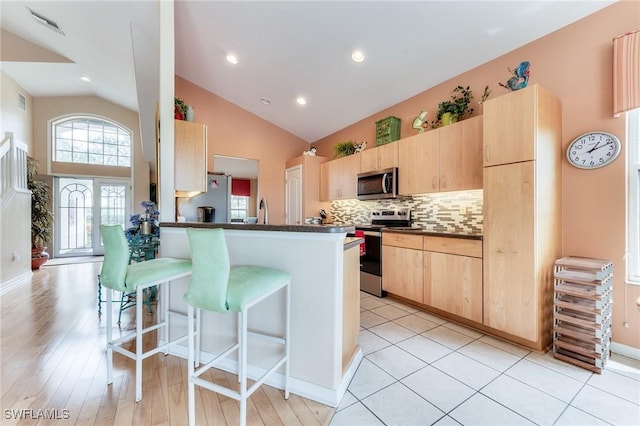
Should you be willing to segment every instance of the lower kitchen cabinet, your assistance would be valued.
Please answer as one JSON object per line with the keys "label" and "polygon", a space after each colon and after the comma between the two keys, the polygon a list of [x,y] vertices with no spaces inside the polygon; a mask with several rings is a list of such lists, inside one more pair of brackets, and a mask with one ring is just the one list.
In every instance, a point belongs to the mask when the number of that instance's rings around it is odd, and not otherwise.
{"label": "lower kitchen cabinet", "polygon": [[382,242],[382,258],[383,290],[398,296],[418,302],[423,304],[423,264],[422,237],[417,235],[407,235],[401,234],[383,233]]}
{"label": "lower kitchen cabinet", "polygon": [[476,239],[417,235],[388,231],[383,233],[383,270],[383,288],[387,292],[481,324],[483,320],[483,287],[482,240]]}
{"label": "lower kitchen cabinet", "polygon": [[434,252],[424,252],[424,259],[425,263],[424,274],[425,303],[438,309],[481,323],[483,318],[482,258],[478,258]]}

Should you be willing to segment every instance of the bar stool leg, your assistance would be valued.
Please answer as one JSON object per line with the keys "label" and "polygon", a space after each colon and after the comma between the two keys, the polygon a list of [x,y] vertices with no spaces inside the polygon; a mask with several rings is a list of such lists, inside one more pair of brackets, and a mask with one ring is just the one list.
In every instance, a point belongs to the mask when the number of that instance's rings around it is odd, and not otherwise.
{"label": "bar stool leg", "polygon": [[[164,321],[163,332],[163,336],[164,344],[169,343],[169,301],[169,282],[159,284],[160,289],[158,289],[157,294],[157,298],[159,297],[157,308],[157,315],[159,316],[162,311],[160,304],[164,308],[163,317],[162,319],[158,318],[157,322]],[[164,350],[164,355],[168,355],[169,347]]]}
{"label": "bar stool leg", "polygon": [[286,318],[285,333],[285,353],[286,357],[285,368],[285,399],[289,399],[289,387],[290,365],[290,317],[291,285],[287,283],[286,290],[286,310],[285,314]]}
{"label": "bar stool leg", "polygon": [[242,360],[243,348],[241,340],[242,336],[242,311],[239,311],[237,317],[237,340],[239,345],[238,350],[237,356],[238,368],[237,379],[238,383],[241,383],[242,372],[243,368]]}
{"label": "bar stool leg", "polygon": [[143,295],[143,290],[142,286],[138,286],[137,290],[136,311],[136,368],[135,374],[136,374],[135,382],[136,394],[135,399],[138,403],[142,398],[142,356],[143,352],[142,343],[143,321],[143,303],[141,303]]}
{"label": "bar stool leg", "polygon": [[[192,305],[188,303],[187,321],[188,331],[188,414],[189,426],[195,426],[195,385],[193,381],[195,354],[195,342],[196,334],[194,320],[194,309]],[[196,315],[199,314],[200,309],[196,309]]]}
{"label": "bar stool leg", "polygon": [[241,352],[241,359],[239,369],[241,373],[240,377],[240,426],[246,426],[247,396],[247,310],[242,310],[239,315],[241,318],[242,328],[241,326],[240,345],[239,349]]}
{"label": "bar stool leg", "polygon": [[111,344],[112,340],[112,322],[113,318],[112,307],[113,295],[111,289],[107,288],[107,295],[106,306],[107,314],[106,319],[107,351],[107,384],[113,384],[113,352]]}
{"label": "bar stool leg", "polygon": [[202,310],[198,308],[196,311],[194,330],[195,334],[195,366],[200,366],[201,339],[201,312]]}

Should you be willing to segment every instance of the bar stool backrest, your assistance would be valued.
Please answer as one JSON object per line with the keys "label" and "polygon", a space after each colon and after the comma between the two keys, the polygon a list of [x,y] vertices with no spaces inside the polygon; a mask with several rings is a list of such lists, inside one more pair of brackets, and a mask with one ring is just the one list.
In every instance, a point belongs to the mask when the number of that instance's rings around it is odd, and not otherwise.
{"label": "bar stool backrest", "polygon": [[111,289],[117,290],[122,292],[131,291],[126,288],[126,283],[125,279],[129,262],[129,247],[123,230],[120,225],[100,225],[100,231],[104,247],[104,259],[100,274],[101,285]]}
{"label": "bar stool backrest", "polygon": [[227,289],[230,272],[230,261],[223,229],[202,229],[188,228],[187,232],[189,240],[192,259],[192,271],[191,280],[185,298],[188,303],[195,307],[218,312],[226,312],[230,309],[227,300]]}

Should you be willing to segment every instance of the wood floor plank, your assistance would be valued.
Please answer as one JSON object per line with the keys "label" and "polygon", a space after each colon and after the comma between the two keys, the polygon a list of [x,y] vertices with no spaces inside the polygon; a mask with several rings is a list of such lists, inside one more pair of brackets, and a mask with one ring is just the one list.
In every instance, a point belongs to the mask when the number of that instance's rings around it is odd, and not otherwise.
{"label": "wood floor plank", "polygon": [[[97,425],[101,426],[156,425],[187,425],[187,360],[170,355],[156,354],[143,362],[143,401],[135,403],[135,361],[114,353],[113,385],[106,385],[106,313],[104,304],[102,317],[97,315],[96,276],[100,269],[101,263],[52,266],[34,272],[32,278],[7,290],[0,299],[0,405],[3,409],[22,410],[52,409],[61,414],[67,409],[70,419],[2,419],[2,425]],[[284,399],[283,392],[263,384],[250,398],[247,405],[247,425],[307,425],[328,424],[335,409],[292,394],[288,401]],[[196,386],[196,425],[236,425],[239,421],[239,405],[236,400]],[[118,308],[114,305],[112,330],[115,338],[135,329],[135,309],[124,311],[120,326],[116,325]],[[236,375],[217,369],[212,369],[203,374],[203,378],[235,390],[239,389]],[[157,333],[149,333],[142,341],[146,349],[157,343]],[[155,323],[157,312],[154,304],[154,314],[144,313],[145,326]],[[135,350],[135,340],[123,345],[130,350]]]}

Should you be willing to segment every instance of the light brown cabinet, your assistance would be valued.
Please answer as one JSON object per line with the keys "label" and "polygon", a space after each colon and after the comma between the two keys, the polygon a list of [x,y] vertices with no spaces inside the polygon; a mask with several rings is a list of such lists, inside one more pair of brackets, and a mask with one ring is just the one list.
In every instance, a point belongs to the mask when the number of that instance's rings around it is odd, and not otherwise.
{"label": "light brown cabinet", "polygon": [[356,195],[357,175],[360,169],[360,161],[359,154],[355,154],[326,162],[320,165],[321,187],[321,201],[327,201],[345,199],[355,199]]}
{"label": "light brown cabinet", "polygon": [[[546,349],[552,342],[553,278],[553,263],[561,254],[561,103],[537,84],[527,88],[487,101],[484,105],[484,116],[485,164],[491,164],[484,168],[484,254],[483,258],[484,290],[484,325],[516,337],[518,342],[538,350]],[[512,115],[518,110],[517,118]]]}
{"label": "light brown cabinet", "polygon": [[457,123],[403,139],[398,142],[399,184],[399,192],[404,195],[437,192],[455,191],[482,188],[482,116],[476,116]]}
{"label": "light brown cabinet", "polygon": [[473,239],[415,235],[390,232],[384,232],[382,237],[383,279],[383,289],[389,293],[457,315],[481,323],[483,298],[482,287],[482,241]]}
{"label": "light brown cabinet", "polygon": [[359,153],[360,159],[360,172],[362,173],[372,171],[381,170],[398,166],[398,142],[393,142],[387,144],[378,146],[373,148],[367,149]]}
{"label": "light brown cabinet", "polygon": [[417,235],[394,234],[390,233],[383,233],[382,240],[382,256],[383,262],[382,266],[383,276],[383,290],[401,297],[421,303],[423,302],[423,264],[422,237]]}
{"label": "light brown cabinet", "polygon": [[481,323],[483,318],[482,255],[482,241],[477,240],[435,237],[424,237],[424,303],[444,311]]}
{"label": "light brown cabinet", "polygon": [[207,192],[207,128],[205,124],[191,122],[180,120],[174,120],[174,188],[176,192],[188,193],[193,192]]}

